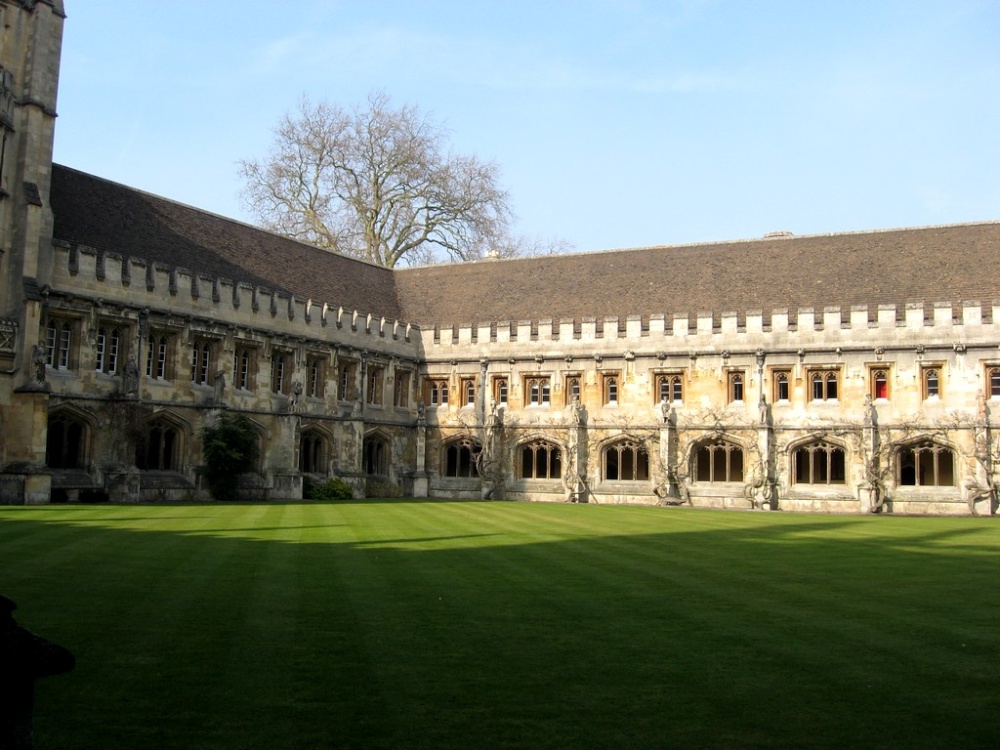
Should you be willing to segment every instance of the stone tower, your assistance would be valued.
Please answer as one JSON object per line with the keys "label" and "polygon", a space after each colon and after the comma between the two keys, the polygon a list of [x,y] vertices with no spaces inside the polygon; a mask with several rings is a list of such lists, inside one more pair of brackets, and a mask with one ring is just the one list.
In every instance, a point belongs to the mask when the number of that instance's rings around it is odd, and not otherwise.
{"label": "stone tower", "polygon": [[0,464],[9,479],[16,479],[21,496],[29,502],[47,500],[49,489],[48,475],[44,472],[48,399],[43,363],[38,365],[47,342],[39,339],[44,311],[44,292],[50,276],[53,221],[49,200],[61,43],[65,14],[62,0],[0,0],[0,429],[6,434]]}

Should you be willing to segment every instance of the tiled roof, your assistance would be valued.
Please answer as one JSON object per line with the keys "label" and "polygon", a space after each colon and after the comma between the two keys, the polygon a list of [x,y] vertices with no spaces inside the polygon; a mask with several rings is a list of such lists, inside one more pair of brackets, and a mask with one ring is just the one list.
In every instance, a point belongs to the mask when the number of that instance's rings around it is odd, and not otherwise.
{"label": "tiled roof", "polygon": [[54,216],[54,239],[119,254],[293,294],[300,298],[393,319],[402,319],[390,270],[327,251],[59,165],[53,165],[50,200]]}
{"label": "tiled roof", "polygon": [[490,261],[404,269],[396,272],[397,292],[405,319],[424,324],[451,324],[685,313],[762,311],[768,316],[773,310],[862,305],[892,304],[979,301],[987,304],[1000,296],[1000,223],[990,223],[755,240]]}
{"label": "tiled roof", "polygon": [[660,247],[408,268],[390,271],[54,164],[51,193],[56,239],[274,289],[353,310],[426,325],[529,320],[763,311],[768,316],[773,310],[869,305],[977,301],[988,303],[1000,298],[1000,222]]}

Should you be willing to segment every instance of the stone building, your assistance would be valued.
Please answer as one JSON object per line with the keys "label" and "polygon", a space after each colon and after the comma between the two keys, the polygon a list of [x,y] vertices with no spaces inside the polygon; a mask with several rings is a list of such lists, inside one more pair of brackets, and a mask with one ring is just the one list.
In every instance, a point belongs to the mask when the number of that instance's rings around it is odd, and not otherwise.
{"label": "stone building", "polygon": [[60,0],[0,0],[3,40],[0,50],[0,251],[0,502],[103,499],[127,501],[200,499],[201,429],[225,412],[243,413],[253,422],[262,451],[258,468],[239,480],[248,499],[301,498],[304,477],[342,477],[361,496],[398,492],[419,497],[665,504],[835,512],[996,513],[997,437],[992,411],[1000,401],[999,223],[799,237],[781,233],[756,240],[387,270],[51,163],[63,8]]}

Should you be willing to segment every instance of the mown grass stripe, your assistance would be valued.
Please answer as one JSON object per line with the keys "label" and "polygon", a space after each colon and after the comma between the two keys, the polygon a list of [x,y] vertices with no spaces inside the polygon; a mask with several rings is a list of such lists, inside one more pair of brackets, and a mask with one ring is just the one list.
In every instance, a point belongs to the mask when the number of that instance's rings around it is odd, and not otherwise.
{"label": "mown grass stripe", "polygon": [[1000,598],[992,582],[1000,538],[993,519],[844,518],[623,507],[405,502],[375,503],[0,509],[0,591],[16,590],[26,625],[73,648],[81,662],[74,674],[39,683],[39,747],[302,747],[387,748],[627,746],[737,747],[996,747],[999,734],[989,718],[998,706],[997,647],[993,634]]}

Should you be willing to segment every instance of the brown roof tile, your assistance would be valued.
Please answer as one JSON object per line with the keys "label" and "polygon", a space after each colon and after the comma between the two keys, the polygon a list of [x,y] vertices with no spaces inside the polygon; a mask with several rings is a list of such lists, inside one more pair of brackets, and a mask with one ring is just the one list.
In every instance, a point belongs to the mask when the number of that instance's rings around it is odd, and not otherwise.
{"label": "brown roof tile", "polygon": [[462,324],[481,322],[687,313],[764,311],[839,306],[946,302],[977,300],[985,303],[1000,297],[1000,223],[990,223],[652,248],[411,268],[396,271],[397,292],[405,319],[420,323]]}
{"label": "brown roof tile", "polygon": [[392,319],[402,319],[390,270],[327,251],[59,165],[53,165],[50,201],[54,215],[54,238],[93,248],[294,294],[298,297]]}
{"label": "brown roof tile", "polygon": [[738,313],[838,306],[977,301],[988,303],[1000,296],[1000,222],[635,249],[410,268],[393,271],[325,251],[237,222],[54,164],[51,197],[57,239],[229,279],[267,287],[348,309],[423,324],[465,324],[478,322],[734,312]]}

